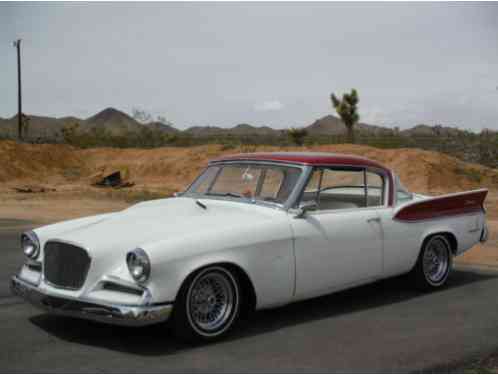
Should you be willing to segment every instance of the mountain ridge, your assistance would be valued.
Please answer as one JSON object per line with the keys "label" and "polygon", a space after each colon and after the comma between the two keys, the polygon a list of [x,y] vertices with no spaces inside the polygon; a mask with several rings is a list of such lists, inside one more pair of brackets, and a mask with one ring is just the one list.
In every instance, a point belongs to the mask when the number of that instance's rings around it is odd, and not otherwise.
{"label": "mountain ridge", "polygon": [[[74,116],[56,117],[29,115],[28,140],[33,139],[58,142],[63,140],[63,130],[70,125],[78,124],[78,131],[84,133],[95,131],[104,130],[112,136],[121,136],[129,134],[138,134],[147,129],[170,135],[178,135],[183,134],[198,138],[222,136],[259,136],[280,137],[285,135],[287,129],[275,129],[268,126],[256,126],[245,123],[240,123],[232,127],[208,126],[192,126],[182,130],[169,124],[158,121],[153,121],[146,123],[139,122],[128,114],[113,107],[109,107],[83,120]],[[357,133],[363,135],[384,136],[388,135],[415,136],[455,136],[465,131],[455,127],[436,125],[418,124],[410,128],[401,130],[371,124],[359,123],[354,127]],[[346,134],[346,129],[341,119],[330,114],[319,118],[308,125],[303,126],[310,136],[333,136]],[[0,136],[14,139],[17,135],[17,115],[10,118],[0,118]]]}

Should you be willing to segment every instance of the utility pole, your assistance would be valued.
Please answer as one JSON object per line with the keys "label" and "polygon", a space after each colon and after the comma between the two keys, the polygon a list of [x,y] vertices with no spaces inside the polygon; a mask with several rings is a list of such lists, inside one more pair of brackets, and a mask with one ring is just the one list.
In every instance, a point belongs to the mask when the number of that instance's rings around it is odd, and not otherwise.
{"label": "utility pole", "polygon": [[19,140],[22,140],[22,105],[21,82],[21,55],[20,53],[21,39],[17,39],[17,40],[13,42],[14,47],[18,48],[17,49],[17,60],[18,82],[18,134]]}

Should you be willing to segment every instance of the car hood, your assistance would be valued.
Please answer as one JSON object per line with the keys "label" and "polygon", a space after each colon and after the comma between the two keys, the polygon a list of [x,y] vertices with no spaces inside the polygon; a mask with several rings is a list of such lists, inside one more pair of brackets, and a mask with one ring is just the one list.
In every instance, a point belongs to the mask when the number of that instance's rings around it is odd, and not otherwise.
{"label": "car hood", "polygon": [[203,234],[207,232],[232,230],[274,220],[276,216],[284,215],[284,211],[277,208],[266,207],[253,204],[220,200],[202,200],[205,209],[198,205],[193,198],[178,197],[140,203],[123,211],[101,217],[90,223],[85,223],[69,229],[64,227],[64,223],[59,224],[63,231],[57,231],[58,224],[51,226],[50,236],[43,236],[45,241],[50,240],[58,240],[75,244],[85,248],[92,257],[104,252],[108,254],[118,252],[125,253],[129,250],[159,241]]}

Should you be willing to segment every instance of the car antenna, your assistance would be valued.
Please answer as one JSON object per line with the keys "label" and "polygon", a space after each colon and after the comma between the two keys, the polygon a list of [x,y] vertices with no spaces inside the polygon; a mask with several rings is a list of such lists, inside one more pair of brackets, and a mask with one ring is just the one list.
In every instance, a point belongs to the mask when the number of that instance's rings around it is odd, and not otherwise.
{"label": "car antenna", "polygon": [[207,209],[207,206],[201,202],[197,199],[196,198],[195,202],[197,205],[205,210]]}

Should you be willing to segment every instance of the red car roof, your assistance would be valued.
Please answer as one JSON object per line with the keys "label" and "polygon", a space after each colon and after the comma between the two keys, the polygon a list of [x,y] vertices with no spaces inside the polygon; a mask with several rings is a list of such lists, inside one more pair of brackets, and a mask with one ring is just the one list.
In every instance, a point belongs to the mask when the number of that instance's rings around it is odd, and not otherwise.
{"label": "red car roof", "polygon": [[224,156],[210,162],[234,161],[241,160],[246,161],[250,160],[259,161],[263,161],[284,162],[296,164],[313,165],[337,165],[346,166],[369,167],[373,167],[382,169],[388,171],[388,169],[379,163],[369,159],[353,155],[329,153],[303,152],[284,152],[266,153],[263,152],[259,153],[255,153],[239,154]]}

